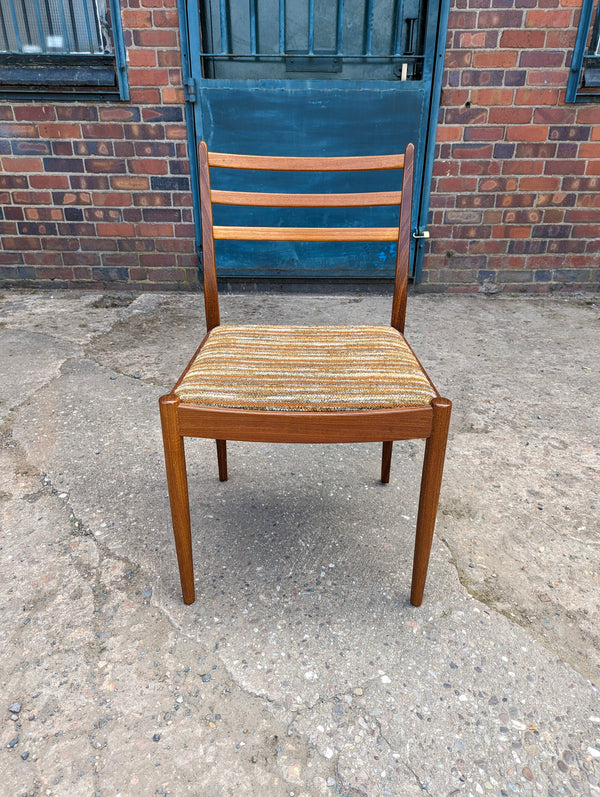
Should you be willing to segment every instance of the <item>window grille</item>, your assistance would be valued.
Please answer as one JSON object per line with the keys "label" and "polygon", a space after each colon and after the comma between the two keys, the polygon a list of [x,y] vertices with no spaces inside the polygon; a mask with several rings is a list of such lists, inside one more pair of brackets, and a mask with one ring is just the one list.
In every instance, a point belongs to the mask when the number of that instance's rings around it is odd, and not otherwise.
{"label": "window grille", "polygon": [[600,102],[600,0],[584,0],[582,8],[577,37],[572,59],[571,69],[566,96],[567,102]]}
{"label": "window grille", "polygon": [[297,78],[407,80],[421,79],[424,56],[424,35],[427,0],[300,0],[202,0],[202,47],[203,73],[205,77],[226,79]]}
{"label": "window grille", "polygon": [[60,99],[61,92],[71,96],[73,92],[127,98],[127,90],[124,53],[117,0],[0,0],[0,91],[11,96],[33,96],[45,89],[51,91],[51,97]]}

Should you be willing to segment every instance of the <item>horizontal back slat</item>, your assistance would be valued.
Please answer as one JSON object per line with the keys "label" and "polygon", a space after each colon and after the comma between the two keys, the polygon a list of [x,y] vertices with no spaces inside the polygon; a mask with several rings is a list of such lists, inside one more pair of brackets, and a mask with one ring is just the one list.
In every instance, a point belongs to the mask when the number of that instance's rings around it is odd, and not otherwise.
{"label": "horizontal back slat", "polygon": [[210,166],[237,169],[245,169],[279,171],[366,171],[382,169],[403,169],[405,158],[403,154],[357,157],[275,157],[208,152],[208,162]]}
{"label": "horizontal back slat", "polygon": [[218,190],[211,190],[211,198],[213,203],[226,205],[272,207],[299,207],[303,208],[316,207],[367,207],[400,205],[402,200],[402,191],[324,194],[300,194],[245,192]]}
{"label": "horizontal back slat", "polygon": [[215,240],[240,240],[259,241],[263,240],[276,241],[398,241],[398,227],[371,227],[367,228],[349,227],[338,228],[326,227],[264,227],[218,226],[213,227]]}

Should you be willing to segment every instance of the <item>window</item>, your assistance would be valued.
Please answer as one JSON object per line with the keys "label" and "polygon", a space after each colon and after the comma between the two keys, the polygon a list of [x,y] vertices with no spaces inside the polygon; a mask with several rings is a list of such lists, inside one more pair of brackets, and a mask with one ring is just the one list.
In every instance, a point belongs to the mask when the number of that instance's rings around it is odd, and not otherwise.
{"label": "window", "polygon": [[206,78],[249,80],[268,78],[282,79],[421,80],[424,57],[425,0],[299,0],[201,0],[203,73]]}
{"label": "window", "polygon": [[584,0],[581,13],[577,38],[573,54],[572,62],[566,97],[567,102],[600,102],[600,0]]}
{"label": "window", "polygon": [[128,99],[120,19],[117,0],[0,0],[0,91],[4,96],[58,99],[72,97],[76,93],[78,100],[84,96]]}

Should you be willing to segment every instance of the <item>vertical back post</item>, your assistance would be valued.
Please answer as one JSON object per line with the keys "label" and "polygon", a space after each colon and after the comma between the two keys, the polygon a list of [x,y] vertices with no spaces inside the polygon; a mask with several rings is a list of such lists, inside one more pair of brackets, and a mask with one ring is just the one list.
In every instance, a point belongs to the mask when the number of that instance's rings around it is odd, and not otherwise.
{"label": "vertical back post", "polygon": [[220,320],[213,229],[211,192],[207,144],[202,140],[198,147],[199,157],[199,174],[201,209],[202,253],[204,296],[207,332],[219,325]]}
{"label": "vertical back post", "polygon": [[410,143],[406,146],[402,188],[402,201],[400,210],[399,231],[397,250],[391,325],[404,334],[405,317],[407,298],[412,223],[411,216],[413,185],[414,161],[414,145]]}

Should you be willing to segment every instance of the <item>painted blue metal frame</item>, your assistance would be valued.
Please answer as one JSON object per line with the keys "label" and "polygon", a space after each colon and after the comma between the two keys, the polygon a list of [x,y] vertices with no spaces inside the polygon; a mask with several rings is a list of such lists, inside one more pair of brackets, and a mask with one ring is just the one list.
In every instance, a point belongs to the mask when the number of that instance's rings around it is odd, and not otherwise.
{"label": "painted blue metal frame", "polygon": [[424,255],[426,247],[426,238],[421,236],[427,231],[432,177],[435,152],[436,135],[440,108],[440,100],[444,66],[450,0],[441,0],[438,22],[434,61],[432,65],[430,107],[427,128],[427,140],[425,151],[423,177],[419,201],[414,203],[418,205],[416,229],[412,231],[416,241],[416,250],[414,256],[413,278],[415,283],[421,282]]}
{"label": "painted blue metal frame", "polygon": [[566,101],[571,103],[580,102],[600,102],[600,89],[596,89],[596,93],[584,93],[580,91],[581,81],[581,75],[584,64],[585,54],[590,33],[590,29],[595,0],[583,0],[583,2],[577,35],[573,53],[571,66],[566,93]]}

